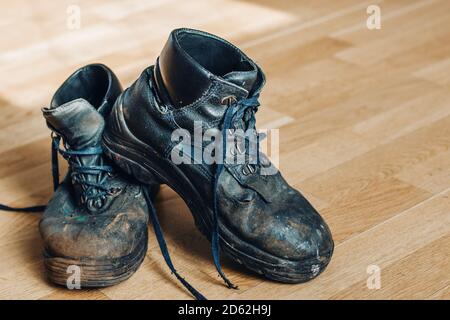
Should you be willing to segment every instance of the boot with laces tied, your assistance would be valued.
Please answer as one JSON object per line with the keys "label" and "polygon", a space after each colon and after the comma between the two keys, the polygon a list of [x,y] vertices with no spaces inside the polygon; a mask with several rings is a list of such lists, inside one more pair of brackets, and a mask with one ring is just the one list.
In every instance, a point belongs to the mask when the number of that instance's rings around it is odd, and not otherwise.
{"label": "boot with laces tied", "polygon": [[[221,150],[228,150],[227,133],[230,129],[255,129],[255,113],[259,105],[258,96],[265,82],[262,70],[238,48],[219,37],[200,31],[189,29],[177,29],[172,32],[155,65],[143,71],[139,79],[118,98],[109,117],[104,135],[105,152],[121,167],[144,183],[155,178],[178,192],[189,207],[200,230],[211,242],[213,260],[219,273],[229,287],[236,287],[222,272],[219,251],[223,252],[236,262],[273,280],[289,283],[300,283],[312,279],[322,272],[330,261],[334,247],[330,230],[322,218],[301,193],[289,186],[277,170],[267,175],[263,169],[271,167],[270,161],[262,152],[252,153],[248,150],[249,143],[238,143],[232,154],[243,153],[245,161],[238,163],[218,162],[212,163],[193,161],[179,164],[173,158],[180,146],[179,141],[171,139],[174,130],[182,128],[193,137],[196,130],[196,121],[201,122],[200,130],[217,129],[221,132]],[[184,145],[183,154],[194,155],[190,150],[200,149],[204,152],[207,144]],[[222,152],[219,157],[223,160],[226,153]],[[166,247],[162,246],[163,253],[167,256]],[[162,236],[157,239],[164,244]]]}
{"label": "boot with laces tied", "polygon": [[[40,232],[45,246],[44,261],[50,280],[57,284],[67,285],[68,276],[76,284],[74,276],[79,275],[81,288],[110,286],[129,278],[137,269],[143,260],[147,251],[148,233],[147,235],[148,210],[141,185],[131,178],[122,173],[104,156],[101,139],[105,125],[105,118],[111,110],[112,105],[122,90],[119,82],[111,70],[103,65],[95,64],[81,68],[68,78],[55,94],[49,107],[41,109],[48,126],[52,131],[52,155],[55,192],[46,207],[39,225]],[[58,156],[57,151],[67,160],[69,167],[67,175],[59,185]],[[150,183],[149,192],[154,196],[158,189],[158,184]]]}

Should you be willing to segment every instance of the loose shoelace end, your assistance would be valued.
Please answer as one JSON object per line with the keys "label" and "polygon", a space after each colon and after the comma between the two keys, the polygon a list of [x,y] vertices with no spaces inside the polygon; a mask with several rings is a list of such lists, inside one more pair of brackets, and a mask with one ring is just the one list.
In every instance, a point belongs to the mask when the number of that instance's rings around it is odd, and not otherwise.
{"label": "loose shoelace end", "polygon": [[239,287],[230,282],[226,282],[227,287],[230,289],[239,290]]}
{"label": "loose shoelace end", "polygon": [[230,289],[240,290],[239,289],[239,287],[231,282],[229,279],[220,274],[218,276],[223,278],[221,279],[223,279],[226,286]]}

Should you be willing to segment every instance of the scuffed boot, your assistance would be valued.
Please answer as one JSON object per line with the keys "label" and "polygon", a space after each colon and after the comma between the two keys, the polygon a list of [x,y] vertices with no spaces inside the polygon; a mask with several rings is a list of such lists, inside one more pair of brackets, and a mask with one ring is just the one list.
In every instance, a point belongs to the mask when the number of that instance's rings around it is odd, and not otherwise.
{"label": "scuffed boot", "polygon": [[[104,156],[101,144],[101,139],[105,124],[104,118],[111,110],[112,105],[122,90],[119,82],[110,69],[99,63],[81,68],[68,78],[55,94],[49,107],[42,110],[48,126],[52,130],[53,144],[52,155],[55,192],[48,204],[39,225],[40,231],[45,246],[44,261],[50,280],[61,285],[79,285],[83,288],[88,287],[102,287],[112,285],[127,279],[137,270],[144,258],[147,250],[148,236],[147,232],[148,212],[141,185],[118,171]],[[69,167],[68,174],[59,185],[57,151],[68,161]],[[152,195],[158,191],[158,184],[149,183]]]}
{"label": "scuffed boot", "polygon": [[[277,170],[271,174],[263,174],[264,169],[272,166],[268,158],[262,153],[251,153],[245,138],[239,141],[233,155],[244,154],[245,161],[238,163],[196,163],[194,158],[190,163],[174,161],[173,155],[182,151],[184,156],[194,154],[197,148],[204,154],[207,143],[182,145],[172,135],[175,130],[182,128],[184,133],[193,137],[196,130],[196,121],[200,122],[200,132],[204,136],[207,129],[221,129],[221,150],[228,150],[226,131],[233,129],[254,129],[259,94],[265,82],[262,70],[240,50],[225,40],[204,32],[188,29],[177,29],[172,32],[155,65],[145,70],[136,82],[119,97],[108,119],[104,137],[105,151],[117,164],[145,184],[156,177],[179,193],[189,207],[200,230],[212,243],[212,254],[217,270],[229,287],[235,287],[222,272],[219,257],[219,248],[237,262],[271,279],[288,283],[297,283],[310,280],[322,272],[330,261],[334,246],[329,228],[311,204],[296,190],[289,186]],[[225,157],[223,151],[218,158],[222,161]]]}

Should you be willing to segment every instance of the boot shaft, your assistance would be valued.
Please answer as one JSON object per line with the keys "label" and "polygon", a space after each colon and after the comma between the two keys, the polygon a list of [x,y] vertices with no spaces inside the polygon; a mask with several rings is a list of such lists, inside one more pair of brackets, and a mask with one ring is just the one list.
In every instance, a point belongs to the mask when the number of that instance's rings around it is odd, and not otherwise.
{"label": "boot shaft", "polygon": [[[95,211],[100,210],[105,201],[104,191],[101,185],[110,169],[102,152],[101,141],[105,125],[104,116],[110,112],[114,101],[121,92],[121,86],[115,75],[104,65],[95,64],[86,66],[78,70],[67,79],[55,93],[49,107],[41,110],[48,126],[52,131],[54,153],[58,148],[60,152],[69,163],[69,171],[67,176],[70,180],[79,205],[85,205],[88,210]],[[57,168],[57,157],[54,157],[54,169]],[[59,177],[54,177],[56,187]],[[62,138],[62,146],[59,145]]]}
{"label": "boot shaft", "polygon": [[233,96],[237,101],[259,93],[264,85],[265,79],[263,72],[256,64],[240,50],[225,40],[213,35],[200,31],[188,29],[177,29],[172,32],[155,65],[146,69],[132,86],[126,90],[121,101],[126,119],[136,131],[137,135],[160,140],[162,145],[170,144],[170,134],[178,128],[187,129],[192,136],[194,132],[194,122],[201,122],[204,131],[209,128],[220,128],[227,106],[227,99]]}
{"label": "boot shaft", "polygon": [[154,77],[158,93],[164,104],[179,108],[188,106],[197,102],[211,91],[212,86],[216,85],[215,90],[219,93],[222,86],[224,90],[228,87],[237,91],[243,90],[240,94],[244,97],[251,93],[258,79],[258,73],[263,78],[262,72],[253,61],[249,58],[239,49],[225,40],[213,35],[200,31],[189,29],[177,29],[171,33],[158,59],[154,69]]}

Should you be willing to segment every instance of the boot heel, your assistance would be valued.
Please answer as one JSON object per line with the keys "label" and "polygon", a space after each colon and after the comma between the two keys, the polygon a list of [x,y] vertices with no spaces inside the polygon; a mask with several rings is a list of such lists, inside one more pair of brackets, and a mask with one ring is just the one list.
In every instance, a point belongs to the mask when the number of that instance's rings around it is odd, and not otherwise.
{"label": "boot heel", "polygon": [[81,259],[77,259],[66,257],[57,257],[44,250],[44,263],[46,270],[47,276],[51,282],[63,286],[67,286],[68,279],[70,280],[71,273],[68,271],[71,266],[75,266],[79,268],[80,272],[80,284],[81,288],[94,288],[111,286],[121,282],[131,277],[137,270],[144,260],[147,251],[148,241],[147,235],[141,245],[137,247],[135,251],[126,256],[109,260]]}

